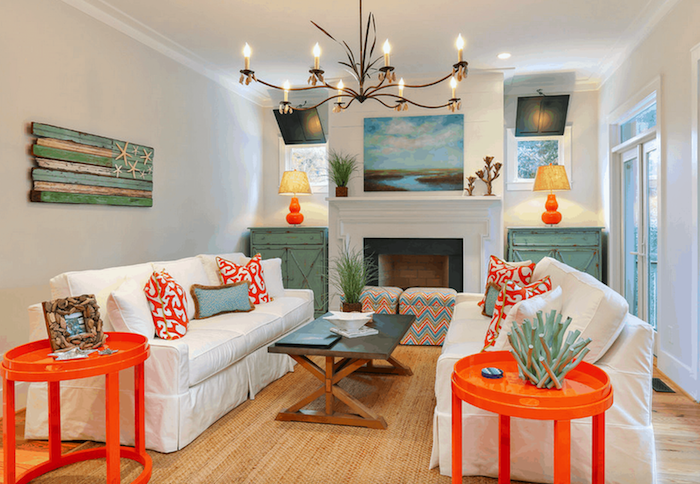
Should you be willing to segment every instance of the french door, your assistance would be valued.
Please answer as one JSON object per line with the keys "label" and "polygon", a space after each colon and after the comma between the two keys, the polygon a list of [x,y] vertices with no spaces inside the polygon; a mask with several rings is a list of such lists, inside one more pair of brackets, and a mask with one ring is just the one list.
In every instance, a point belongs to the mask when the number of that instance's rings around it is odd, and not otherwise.
{"label": "french door", "polygon": [[621,200],[623,283],[624,295],[628,302],[631,313],[646,321],[656,329],[657,299],[657,257],[659,154],[657,140],[653,138],[647,141],[640,142],[621,153]]}

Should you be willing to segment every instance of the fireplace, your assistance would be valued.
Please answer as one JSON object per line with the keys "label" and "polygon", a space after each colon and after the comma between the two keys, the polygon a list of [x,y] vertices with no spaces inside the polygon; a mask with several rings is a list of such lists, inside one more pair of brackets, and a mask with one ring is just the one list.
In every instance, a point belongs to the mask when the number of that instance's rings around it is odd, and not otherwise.
{"label": "fireplace", "polygon": [[413,238],[364,238],[364,254],[374,262],[379,268],[378,275],[374,280],[370,281],[370,285],[384,286],[396,286],[405,289],[409,287],[448,287],[454,289],[458,292],[462,292],[464,283],[463,266],[463,239]]}

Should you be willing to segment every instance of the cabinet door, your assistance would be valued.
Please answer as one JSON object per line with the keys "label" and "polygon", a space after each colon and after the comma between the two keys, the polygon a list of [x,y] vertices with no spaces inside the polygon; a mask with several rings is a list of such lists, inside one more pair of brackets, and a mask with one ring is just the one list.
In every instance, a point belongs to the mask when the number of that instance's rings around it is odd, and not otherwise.
{"label": "cabinet door", "polygon": [[555,248],[547,249],[520,247],[511,247],[512,259],[510,260],[517,261],[531,260],[538,263],[543,257],[550,257],[560,261],[580,271],[585,272],[600,280],[602,275],[600,264],[600,255],[598,250],[594,248]]}
{"label": "cabinet door", "polygon": [[287,253],[286,270],[288,281],[288,287],[298,289],[312,289],[314,292],[315,302],[314,307],[316,313],[325,312],[327,307],[326,286],[327,281],[326,256],[324,247],[311,247],[291,247]]}
{"label": "cabinet door", "polygon": [[279,258],[282,260],[282,268],[281,266],[283,281],[286,289],[287,285],[286,266],[287,253],[287,249],[282,247],[276,247],[256,246],[251,248],[251,255],[256,255],[254,254],[261,253],[262,259]]}

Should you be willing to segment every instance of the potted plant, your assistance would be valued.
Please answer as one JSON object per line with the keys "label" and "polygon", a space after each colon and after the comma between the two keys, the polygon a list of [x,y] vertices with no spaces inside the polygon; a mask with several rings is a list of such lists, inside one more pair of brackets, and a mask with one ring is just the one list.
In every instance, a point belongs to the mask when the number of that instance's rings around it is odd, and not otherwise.
{"label": "potted plant", "polygon": [[364,288],[378,273],[376,265],[369,259],[366,260],[361,250],[354,250],[344,247],[339,255],[331,260],[331,265],[330,284],[343,296],[342,311],[345,312],[362,311],[362,304],[360,300],[361,295]]}
{"label": "potted plant", "polygon": [[329,175],[331,179],[336,186],[336,197],[348,197],[348,189],[347,187],[349,180],[354,172],[358,169],[357,156],[331,150],[329,158]]}

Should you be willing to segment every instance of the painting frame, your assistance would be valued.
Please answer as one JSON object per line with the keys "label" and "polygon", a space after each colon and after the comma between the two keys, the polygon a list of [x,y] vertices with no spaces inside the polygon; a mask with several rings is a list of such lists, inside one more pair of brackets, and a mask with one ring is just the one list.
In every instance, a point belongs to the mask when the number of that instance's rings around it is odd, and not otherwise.
{"label": "painting frame", "polygon": [[[99,309],[95,296],[91,294],[76,296],[46,301],[42,303],[49,342],[53,351],[58,352],[66,351],[77,348],[84,350],[98,348],[104,344],[106,337],[103,331],[103,322],[100,316]],[[77,314],[81,316],[73,316]]]}
{"label": "painting frame", "polygon": [[442,115],[364,118],[363,140],[364,148],[364,192],[388,192],[405,191],[409,192],[464,191],[464,114],[448,114]]}

